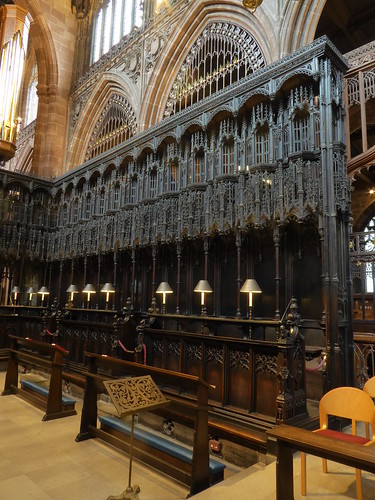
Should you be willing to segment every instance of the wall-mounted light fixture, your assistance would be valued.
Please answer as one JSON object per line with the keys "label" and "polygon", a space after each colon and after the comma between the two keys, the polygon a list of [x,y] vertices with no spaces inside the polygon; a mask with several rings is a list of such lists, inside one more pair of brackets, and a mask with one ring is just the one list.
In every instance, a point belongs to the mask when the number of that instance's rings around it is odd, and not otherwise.
{"label": "wall-mounted light fixture", "polygon": [[87,308],[90,308],[90,302],[91,294],[95,294],[97,292],[92,284],[86,284],[83,290],[81,291],[86,294],[87,294]]}
{"label": "wall-mounted light fixture", "polygon": [[205,295],[209,293],[212,293],[212,289],[210,285],[207,280],[200,280],[196,286],[194,290],[194,292],[199,293],[201,293],[201,314],[202,316],[206,315],[205,299]]}
{"label": "wall-mounted light fixture", "polygon": [[162,294],[162,311],[164,315],[166,311],[166,296],[167,294],[171,294],[174,292],[173,291],[168,283],[164,281],[160,283],[156,291],[157,294]]}
{"label": "wall-mounted light fixture", "polygon": [[110,294],[115,293],[115,290],[112,284],[108,282],[107,284],[106,282],[101,290],[101,292],[106,293],[106,303],[105,308],[108,309],[109,302],[109,298]]}
{"label": "wall-mounted light fixture", "polygon": [[38,292],[41,296],[41,305],[43,308],[44,304],[44,299],[47,294],[48,296],[50,292],[49,291],[46,286],[42,286]]}

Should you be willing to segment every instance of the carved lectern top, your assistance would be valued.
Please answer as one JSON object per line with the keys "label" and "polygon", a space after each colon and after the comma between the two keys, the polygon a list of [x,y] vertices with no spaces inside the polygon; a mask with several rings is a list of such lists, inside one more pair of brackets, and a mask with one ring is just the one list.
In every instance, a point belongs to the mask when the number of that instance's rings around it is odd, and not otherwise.
{"label": "carved lectern top", "polygon": [[168,404],[168,401],[161,392],[149,374],[145,376],[104,381],[104,384],[113,403],[120,417],[141,411],[151,409]]}

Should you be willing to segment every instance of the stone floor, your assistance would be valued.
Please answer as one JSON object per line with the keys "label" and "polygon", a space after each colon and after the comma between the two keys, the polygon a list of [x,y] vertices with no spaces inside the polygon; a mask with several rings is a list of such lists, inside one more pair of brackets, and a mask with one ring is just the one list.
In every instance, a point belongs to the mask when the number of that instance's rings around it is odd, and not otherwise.
{"label": "stone floor", "polygon": [[[12,394],[11,396],[0,397],[0,500],[76,500],[80,499],[105,500],[110,495],[117,495],[124,491],[128,482],[128,457],[110,446],[95,439],[77,443],[73,440],[79,431],[80,414],[62,419],[45,422],[40,421],[44,413]],[[264,467],[260,464],[234,473],[238,469],[229,467],[228,479],[193,497],[198,500],[246,499],[259,500],[275,499],[275,483],[276,479],[275,462]],[[354,470],[330,462],[329,469],[331,473],[327,475],[322,474],[320,460],[313,457],[308,457],[308,489],[309,495],[304,498],[330,499],[356,498]],[[189,489],[153,469],[133,461],[132,485],[140,484],[139,500],[184,500]],[[375,476],[363,472],[364,500],[373,500],[375,496]],[[299,492],[299,455],[295,455],[295,499],[302,498]],[[4,372],[0,372],[0,389],[4,387]]]}

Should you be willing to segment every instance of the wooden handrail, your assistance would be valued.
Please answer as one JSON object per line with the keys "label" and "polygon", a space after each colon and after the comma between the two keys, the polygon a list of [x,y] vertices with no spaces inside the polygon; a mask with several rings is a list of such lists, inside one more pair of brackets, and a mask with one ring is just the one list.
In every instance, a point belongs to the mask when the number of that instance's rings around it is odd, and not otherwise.
{"label": "wooden handrail", "polygon": [[67,350],[55,343],[50,344],[40,341],[28,338],[28,337],[25,338],[9,334],[9,338],[16,341],[18,345],[22,345],[36,349],[40,351],[51,353],[55,352],[57,350],[63,353],[64,356],[66,356],[70,353]]}
{"label": "wooden handrail", "polygon": [[94,353],[85,352],[84,355],[89,359],[96,359],[102,366],[111,367],[121,367],[125,370],[127,374],[136,376],[137,375],[149,374],[154,378],[169,385],[173,385],[177,382],[183,383],[184,388],[195,389],[200,385],[208,389],[212,387],[211,385],[200,378],[196,376],[150,366],[146,366],[139,363],[122,360],[105,355],[101,355]]}
{"label": "wooden handrail", "polygon": [[266,432],[269,437],[277,440],[276,490],[276,496],[277,500],[291,500],[294,498],[293,475],[293,451],[300,451],[323,458],[347,465],[354,468],[364,470],[375,473],[375,449],[355,443],[337,440],[333,438],[317,434],[311,431],[286,425],[281,425]]}

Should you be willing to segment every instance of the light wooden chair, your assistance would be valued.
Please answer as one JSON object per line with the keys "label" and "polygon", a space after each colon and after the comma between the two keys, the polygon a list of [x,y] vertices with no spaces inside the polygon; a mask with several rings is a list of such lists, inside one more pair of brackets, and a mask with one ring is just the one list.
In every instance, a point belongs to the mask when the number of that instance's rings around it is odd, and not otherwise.
{"label": "light wooden chair", "polygon": [[[363,389],[373,400],[374,402],[375,394],[375,376],[374,376],[369,379],[368,379],[364,385]],[[370,424],[366,423],[366,436],[369,437],[369,425]]]}
{"label": "light wooden chair", "polygon": [[[340,387],[332,390],[327,393],[321,398],[319,406],[320,428],[313,432],[328,436],[338,440],[357,443],[365,446],[369,446],[375,444],[375,438],[374,434],[375,424],[375,406],[370,396],[362,390],[351,387]],[[348,434],[338,431],[332,430],[328,428],[328,420],[329,416],[334,416],[351,420],[352,426],[352,434]],[[301,452],[301,495],[306,496],[306,454]],[[357,469],[356,470],[357,500],[362,500],[362,489],[361,470]],[[365,422],[367,437],[362,437],[357,435],[357,422]],[[322,458],[323,468],[323,472],[327,474],[327,460]]]}
{"label": "light wooden chair", "polygon": [[375,376],[374,376],[369,379],[368,379],[364,385],[363,389],[371,398],[375,398]]}

